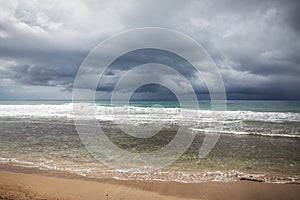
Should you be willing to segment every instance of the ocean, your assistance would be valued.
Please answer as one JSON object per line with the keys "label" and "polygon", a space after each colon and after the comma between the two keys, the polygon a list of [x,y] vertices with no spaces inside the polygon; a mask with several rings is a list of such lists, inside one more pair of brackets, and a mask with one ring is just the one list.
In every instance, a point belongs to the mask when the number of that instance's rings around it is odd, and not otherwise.
{"label": "ocean", "polygon": [[[211,152],[204,158],[198,158],[199,149],[206,134],[210,134],[211,129],[207,125],[211,120],[211,105],[209,101],[199,101],[199,108],[191,107],[188,102],[181,108],[177,101],[131,101],[129,105],[120,102],[113,106],[107,101],[97,101],[94,105],[96,118],[104,131],[114,144],[127,151],[137,153],[150,152],[161,148],[169,143],[177,133],[179,121],[183,124],[186,134],[195,134],[195,138],[192,144],[180,158],[170,165],[158,170],[148,173],[141,171],[131,171],[127,169],[114,169],[107,166],[97,160],[90,154],[82,143],[73,121],[84,116],[73,116],[73,103],[69,101],[0,101],[0,166],[22,167],[43,170],[51,170],[71,173],[82,176],[94,178],[105,178],[191,182],[220,181],[234,181],[244,178],[267,182],[282,183],[300,183],[300,101],[228,101],[226,105],[227,109],[222,119],[223,126],[220,137]],[[118,125],[125,125],[135,129],[149,123],[159,124],[163,122],[162,130],[157,134],[149,138],[138,138],[125,134],[119,129]],[[187,114],[182,119],[181,112],[183,108]],[[131,117],[124,115],[124,111],[129,112]]]}

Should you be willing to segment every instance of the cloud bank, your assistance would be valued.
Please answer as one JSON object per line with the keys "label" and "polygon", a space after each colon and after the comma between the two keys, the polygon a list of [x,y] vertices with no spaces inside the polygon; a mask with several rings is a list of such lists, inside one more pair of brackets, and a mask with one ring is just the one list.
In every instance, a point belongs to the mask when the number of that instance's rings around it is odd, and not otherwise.
{"label": "cloud bank", "polygon": [[[300,83],[300,4],[298,0],[277,1],[259,0],[241,2],[236,0],[222,1],[211,0],[199,1],[165,1],[157,3],[150,1],[45,1],[7,1],[1,0],[0,15],[0,99],[34,99],[45,98],[60,99],[71,98],[71,89],[78,69],[83,60],[92,48],[113,34],[132,28],[153,26],[173,29],[189,35],[205,47],[216,63],[221,72],[229,99],[300,99],[300,91],[298,87]],[[141,99],[155,96],[164,99],[172,96],[169,92],[158,86],[145,86],[137,91],[137,96]],[[126,62],[130,60],[124,60],[120,67],[108,72],[112,80],[125,70]],[[107,98],[113,86],[108,82],[105,88],[99,88],[99,97]],[[183,73],[191,78],[192,72],[187,70]],[[198,90],[199,96],[207,96],[204,88],[202,93]],[[137,54],[133,59],[146,59]]]}

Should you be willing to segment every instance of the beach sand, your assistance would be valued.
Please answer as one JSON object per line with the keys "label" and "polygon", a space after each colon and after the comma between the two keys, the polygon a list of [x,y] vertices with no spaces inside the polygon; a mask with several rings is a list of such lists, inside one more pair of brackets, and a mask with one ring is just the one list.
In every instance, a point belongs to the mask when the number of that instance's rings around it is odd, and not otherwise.
{"label": "beach sand", "polygon": [[0,199],[70,199],[74,200],[81,199],[92,199],[129,200],[135,200],[139,199],[148,200],[154,200],[158,199],[162,200],[181,199],[207,199],[211,200],[218,199],[226,200],[241,199],[245,200],[256,199],[268,199],[272,200],[281,199],[300,199],[300,185],[292,184],[276,184],[247,181],[241,181],[225,183],[219,182],[193,183],[166,182],[150,181],[134,181],[109,179],[103,180],[97,180],[57,174],[55,175],[39,173],[39,174],[0,170]]}

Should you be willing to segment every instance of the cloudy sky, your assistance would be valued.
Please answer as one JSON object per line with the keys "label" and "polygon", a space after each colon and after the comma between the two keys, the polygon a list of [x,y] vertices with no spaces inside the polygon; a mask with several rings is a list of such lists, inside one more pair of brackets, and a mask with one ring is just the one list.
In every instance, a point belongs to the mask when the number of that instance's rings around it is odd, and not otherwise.
{"label": "cloudy sky", "polygon": [[[75,76],[83,60],[95,46],[110,36],[129,29],[143,27],[160,27],[173,29],[192,37],[204,47],[216,63],[221,73],[227,93],[228,99],[300,99],[300,1],[263,0],[243,1],[234,0],[222,1],[209,0],[201,1],[145,1],[141,0],[111,1],[13,1],[0,0],[0,99],[70,99]],[[162,99],[171,97],[166,89],[155,85],[148,85],[138,90],[136,94],[140,99],[158,97]],[[109,80],[113,80],[124,72],[130,60],[145,59],[144,52],[136,54],[131,54],[121,61],[115,71],[108,71]],[[109,83],[98,89],[99,97],[106,98],[114,87]],[[176,83],[175,77],[164,76],[164,80]],[[192,71],[184,70],[182,72],[191,77]],[[184,65],[174,57],[174,62]],[[160,57],[168,55],[161,52]],[[198,92],[201,97],[201,88]],[[151,71],[146,73],[151,75]]]}

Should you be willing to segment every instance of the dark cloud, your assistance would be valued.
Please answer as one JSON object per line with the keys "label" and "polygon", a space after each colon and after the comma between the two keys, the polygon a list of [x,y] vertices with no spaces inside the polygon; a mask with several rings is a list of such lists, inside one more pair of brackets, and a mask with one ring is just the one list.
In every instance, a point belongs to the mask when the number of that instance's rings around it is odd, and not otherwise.
{"label": "dark cloud", "polygon": [[300,34],[300,15],[299,11],[300,7],[300,1],[295,0],[293,1],[287,1],[286,4],[287,9],[285,15],[286,22],[299,34]]}
{"label": "dark cloud", "polygon": [[[191,1],[166,1],[156,4],[150,1],[62,1],[32,2],[2,1],[0,11],[0,98],[27,98],[27,92],[20,93],[20,87],[34,90],[34,98],[48,98],[47,92],[53,96],[58,95],[69,97],[78,68],[90,50],[97,44],[113,34],[132,28],[147,26],[154,26],[170,28],[185,33],[201,43],[216,62],[221,72],[226,87],[227,95],[230,99],[300,99],[298,85],[300,85],[300,4],[298,0],[268,0],[240,1],[236,0],[222,1],[213,0]],[[196,83],[195,73],[189,65],[176,57],[164,52],[155,53],[146,50],[143,52],[135,53],[119,58],[113,67],[106,71],[103,84],[97,88],[99,92],[108,94],[113,88],[116,81],[132,66],[156,60],[160,63],[170,63],[193,83],[195,88],[200,88],[197,92],[202,98],[208,98],[206,86],[201,83]],[[172,98],[170,91],[154,85],[148,85],[137,90],[137,98],[149,97]],[[157,75],[146,72],[155,78],[168,77],[164,81],[170,83],[176,83],[176,77],[170,78],[166,73]],[[192,54],[193,50],[185,49]]]}

